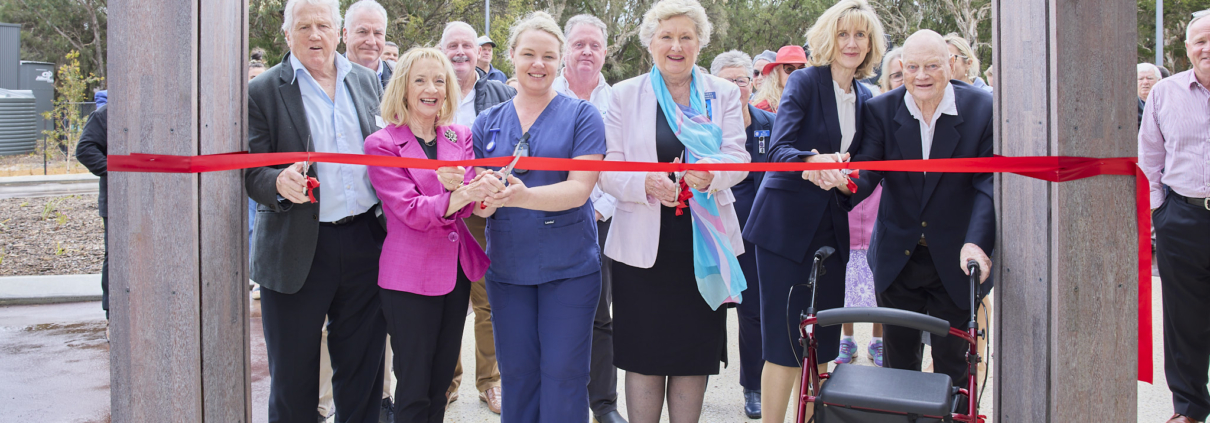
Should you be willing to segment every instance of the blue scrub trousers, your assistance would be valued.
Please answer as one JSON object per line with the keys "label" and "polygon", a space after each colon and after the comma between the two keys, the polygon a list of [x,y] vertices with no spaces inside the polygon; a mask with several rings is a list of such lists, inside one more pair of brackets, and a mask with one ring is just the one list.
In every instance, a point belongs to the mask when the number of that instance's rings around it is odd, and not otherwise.
{"label": "blue scrub trousers", "polygon": [[531,285],[517,285],[487,280],[487,294],[493,309],[493,327],[503,395],[501,423],[550,423],[587,422],[589,417],[588,383],[590,378],[591,344],[594,318],[601,291],[601,273],[595,272],[588,275]]}

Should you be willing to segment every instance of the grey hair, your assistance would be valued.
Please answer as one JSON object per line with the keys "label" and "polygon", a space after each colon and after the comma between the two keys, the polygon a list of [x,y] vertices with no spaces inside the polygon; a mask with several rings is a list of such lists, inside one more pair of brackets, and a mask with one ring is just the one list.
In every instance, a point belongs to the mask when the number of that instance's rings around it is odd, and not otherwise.
{"label": "grey hair", "polygon": [[1189,41],[1192,37],[1192,28],[1194,23],[1210,15],[1210,9],[1207,9],[1194,13],[1192,18],[1186,27],[1186,36],[1185,41]]}
{"label": "grey hair", "polygon": [[360,0],[347,7],[344,18],[344,28],[347,30],[354,14],[362,10],[367,8],[380,14],[385,22],[389,22],[389,18],[387,12],[383,6],[375,0]]}
{"label": "grey hair", "polygon": [[1157,81],[1163,79],[1162,73],[1159,68],[1155,65],[1150,63],[1139,63],[1136,67],[1136,73],[1141,72],[1150,71],[1154,73]]}
{"label": "grey hair", "polygon": [[589,14],[580,14],[568,19],[564,26],[564,37],[569,39],[573,29],[577,26],[583,24],[589,24],[601,30],[602,38],[608,42],[608,32],[606,24],[598,18]]}
{"label": "grey hair", "polygon": [[644,15],[639,31],[640,41],[643,46],[649,48],[657,28],[661,22],[677,16],[686,16],[694,22],[697,35],[700,43],[699,50],[705,49],[709,43],[713,28],[703,6],[696,0],[661,0],[651,7]]}
{"label": "grey hair", "polygon": [[386,41],[385,45],[398,48],[400,46],[394,42],[390,41]]}
{"label": "grey hair", "polygon": [[472,35],[472,39],[478,38],[478,34],[474,28],[466,22],[460,21],[453,21],[446,24],[443,30],[439,44],[442,51],[444,51],[447,37],[450,32],[455,29],[467,29]]}
{"label": "grey hair", "polygon": [[749,55],[739,50],[732,50],[720,54],[715,57],[711,63],[710,72],[714,76],[726,68],[737,67],[745,71],[746,76],[751,77],[753,72],[752,65],[752,61]]}
{"label": "grey hair", "polygon": [[337,28],[341,27],[342,19],[338,0],[289,0],[286,5],[282,27],[283,32],[291,30],[294,23],[294,10],[298,4],[307,4],[323,6],[327,6],[330,12],[333,24]]}

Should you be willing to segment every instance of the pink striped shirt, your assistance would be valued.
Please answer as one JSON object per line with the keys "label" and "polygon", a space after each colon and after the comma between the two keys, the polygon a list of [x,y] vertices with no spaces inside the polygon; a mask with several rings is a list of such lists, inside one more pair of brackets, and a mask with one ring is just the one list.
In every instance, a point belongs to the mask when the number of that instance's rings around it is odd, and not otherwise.
{"label": "pink striped shirt", "polygon": [[1155,209],[1161,206],[1164,200],[1164,194],[1161,183],[1168,186],[1181,196],[1200,198],[1210,197],[1210,91],[1198,81],[1192,69],[1172,76],[1157,83],[1153,88],[1146,103],[1138,139],[1139,164],[1150,181],[1150,208]]}

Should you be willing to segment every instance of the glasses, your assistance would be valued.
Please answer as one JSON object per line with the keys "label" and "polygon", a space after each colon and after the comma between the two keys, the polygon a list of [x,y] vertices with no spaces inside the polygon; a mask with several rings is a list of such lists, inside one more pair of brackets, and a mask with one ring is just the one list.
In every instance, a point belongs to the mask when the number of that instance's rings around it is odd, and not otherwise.
{"label": "glasses", "polygon": [[781,64],[784,73],[789,74],[797,70],[807,67],[803,64]]}
{"label": "glasses", "polygon": [[901,72],[897,72],[891,73],[888,78],[892,81],[902,81],[904,76],[904,74],[901,70]]}
{"label": "glasses", "polygon": [[954,54],[950,56],[953,58],[959,59],[965,62],[967,59],[968,61],[968,57],[963,55],[958,54]]}
{"label": "glasses", "polygon": [[746,87],[751,83],[751,78],[745,77],[739,77],[741,78],[730,79],[726,79],[739,87]]}

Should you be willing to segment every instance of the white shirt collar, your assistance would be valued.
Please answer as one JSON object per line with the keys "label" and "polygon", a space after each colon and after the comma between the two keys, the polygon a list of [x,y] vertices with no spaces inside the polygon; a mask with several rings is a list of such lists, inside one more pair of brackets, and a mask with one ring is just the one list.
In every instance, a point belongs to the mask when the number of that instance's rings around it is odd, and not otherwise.
{"label": "white shirt collar", "polygon": [[[347,74],[351,71],[352,67],[351,63],[344,55],[336,54],[335,57],[335,64],[337,71],[337,81],[342,81]],[[290,57],[290,63],[295,73],[292,75],[291,84],[295,82],[299,73],[302,72],[313,79],[313,75],[306,68],[296,57],[295,55],[291,54]]]}
{"label": "white shirt collar", "polygon": [[942,99],[930,122],[923,122],[923,118],[922,113],[910,92],[906,92],[904,99],[909,112],[915,118],[930,127],[934,126],[940,115],[945,114],[956,116],[957,114],[954,89],[953,83],[947,83]]}
{"label": "white shirt collar", "polygon": [[833,82],[833,86],[838,105],[841,104],[855,104],[856,98],[856,91],[855,87],[851,87],[850,90],[851,92],[846,93],[839,85],[834,79]]}

